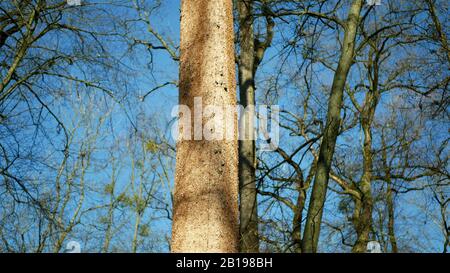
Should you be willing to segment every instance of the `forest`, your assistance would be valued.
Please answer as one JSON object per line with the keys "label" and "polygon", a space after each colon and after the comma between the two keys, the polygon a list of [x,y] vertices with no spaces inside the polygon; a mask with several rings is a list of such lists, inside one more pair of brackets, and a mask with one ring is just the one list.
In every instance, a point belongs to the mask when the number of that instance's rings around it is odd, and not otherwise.
{"label": "forest", "polygon": [[449,2],[444,0],[7,0],[0,0],[0,253],[61,253],[75,251],[93,253],[227,252],[254,253],[446,253],[450,251],[450,92]]}

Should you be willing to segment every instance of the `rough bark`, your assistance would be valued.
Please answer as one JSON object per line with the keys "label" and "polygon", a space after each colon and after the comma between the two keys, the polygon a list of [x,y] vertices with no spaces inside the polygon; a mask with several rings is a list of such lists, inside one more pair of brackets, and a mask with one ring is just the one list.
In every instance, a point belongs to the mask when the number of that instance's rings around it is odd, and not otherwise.
{"label": "rough bark", "polygon": [[[179,140],[177,146],[174,203],[171,252],[238,252],[238,161],[237,118],[234,114],[232,123],[225,126],[233,126],[233,140],[203,140]],[[180,80],[180,104],[188,106],[193,114],[194,97],[201,97],[204,105],[236,105],[235,86],[235,72],[232,5],[232,0],[182,0],[181,5]],[[206,118],[201,118],[202,124],[207,122]],[[224,124],[215,124],[220,127]]]}
{"label": "rough bark", "polygon": [[[245,111],[241,117],[240,126],[246,129],[244,133],[245,139],[239,140],[239,164],[240,222],[240,252],[249,253],[259,252],[258,224],[257,203],[257,195],[255,174],[256,164],[255,140],[252,136],[256,133],[253,126],[255,113],[254,109],[255,101],[254,75],[255,67],[255,51],[253,21],[253,0],[242,0],[237,3],[239,18],[239,42],[240,46],[239,65],[239,80],[240,104],[250,111]],[[249,106],[254,108],[247,108]]]}
{"label": "rough bark", "polygon": [[345,83],[350,69],[353,63],[353,59],[355,47],[355,42],[357,30],[360,18],[360,13],[362,6],[362,0],[354,0],[351,5],[345,27],[345,34],[338,66],[334,76],[331,92],[329,100],[326,125],[320,148],[315,179],[309,206],[302,244],[302,250],[307,253],[316,252],[319,238],[320,228],[330,172],[333,155],[341,121],[340,113],[342,105]]}

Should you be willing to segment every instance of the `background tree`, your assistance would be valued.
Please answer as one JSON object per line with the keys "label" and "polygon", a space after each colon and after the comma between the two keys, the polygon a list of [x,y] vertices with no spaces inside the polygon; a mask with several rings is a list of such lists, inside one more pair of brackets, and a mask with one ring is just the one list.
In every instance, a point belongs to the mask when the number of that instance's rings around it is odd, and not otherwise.
{"label": "background tree", "polygon": [[308,209],[308,216],[305,227],[302,244],[302,250],[305,252],[316,252],[319,238],[320,228],[327,188],[330,169],[340,125],[341,123],[341,110],[345,85],[350,68],[353,62],[357,30],[360,20],[360,14],[362,7],[363,1],[356,0],[352,2],[348,15],[347,21],[343,24],[345,31],[341,54],[334,78],[330,96],[327,117],[327,121],[321,143],[312,193],[310,203]]}

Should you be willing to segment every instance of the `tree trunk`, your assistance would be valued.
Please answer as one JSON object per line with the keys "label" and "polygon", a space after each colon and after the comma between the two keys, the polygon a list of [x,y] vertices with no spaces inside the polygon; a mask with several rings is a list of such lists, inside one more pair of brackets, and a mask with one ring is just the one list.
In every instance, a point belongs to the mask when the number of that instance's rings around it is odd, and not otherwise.
{"label": "tree trunk", "polygon": [[306,190],[302,189],[301,190],[299,186],[296,206],[296,210],[294,211],[293,222],[293,232],[292,236],[293,240],[294,250],[295,253],[300,253],[302,252],[301,243],[302,240],[301,235],[301,228],[303,212],[306,196]]}
{"label": "tree trunk", "polygon": [[356,244],[353,247],[352,252],[361,253],[366,252],[372,229],[372,216],[373,204],[371,188],[372,172],[372,166],[373,162],[372,157],[372,145],[371,122],[367,119],[371,118],[363,114],[362,121],[362,126],[364,133],[363,158],[363,174],[360,182],[361,200],[356,200],[355,211],[353,221],[357,236]]}
{"label": "tree trunk", "polygon": [[302,250],[307,253],[316,252],[318,243],[323,210],[325,202],[329,176],[333,155],[341,121],[340,114],[343,98],[343,93],[346,80],[351,66],[352,66],[355,47],[355,42],[357,30],[360,18],[360,13],[362,6],[362,0],[354,0],[350,8],[345,29],[345,33],[342,50],[337,69],[334,76],[328,108],[327,121],[322,141],[320,148],[315,179],[308,210],[302,245]]}
{"label": "tree trunk", "polygon": [[398,253],[398,248],[395,233],[394,222],[395,224],[395,206],[393,193],[393,187],[391,178],[390,169],[387,158],[387,147],[383,131],[381,135],[382,153],[382,158],[383,166],[385,174],[387,186],[386,195],[386,202],[388,213],[388,233],[389,239],[391,246],[391,253]]}
{"label": "tree trunk", "polygon": [[[173,220],[171,248],[172,252],[238,252],[238,162],[237,117],[234,112],[231,124],[227,124],[228,128],[220,128],[224,123],[216,122],[211,130],[231,130],[232,139],[218,140],[195,140],[193,136],[196,132],[195,128],[190,132],[191,140],[183,139],[178,141],[177,146]],[[180,78],[180,105],[187,105],[193,114],[194,98],[199,96],[205,105],[236,106],[235,85],[235,75],[232,0],[182,0],[181,5]],[[202,127],[208,120],[202,116],[200,120]],[[180,125],[180,136],[184,127]]]}
{"label": "tree trunk", "polygon": [[391,252],[394,253],[398,253],[398,248],[395,235],[394,223],[395,219],[394,203],[392,186],[391,182],[388,182],[387,190],[387,194],[386,199],[387,197],[386,203],[387,201],[388,215],[388,231],[389,239],[391,246]]}
{"label": "tree trunk", "polygon": [[259,252],[258,224],[257,203],[257,194],[255,177],[256,161],[255,141],[253,136],[255,135],[254,124],[255,108],[255,99],[254,76],[255,67],[254,60],[255,49],[254,42],[253,18],[252,14],[253,10],[253,0],[240,0],[237,5],[239,16],[239,42],[240,46],[239,67],[239,80],[240,104],[248,110],[243,112],[240,121],[241,128],[245,128],[244,137],[239,142],[239,178],[240,200],[240,252],[249,253]]}
{"label": "tree trunk", "polygon": [[[369,42],[371,47],[369,52],[368,69],[368,77],[370,84],[370,88],[366,94],[363,106],[358,106],[360,117],[360,124],[364,134],[363,153],[363,172],[359,187],[361,196],[355,203],[360,205],[355,207],[353,223],[357,234],[357,239],[353,247],[352,252],[363,253],[367,251],[367,245],[370,240],[370,235],[373,230],[373,224],[372,213],[373,209],[372,184],[373,161],[372,142],[372,126],[380,95],[379,86],[379,59],[382,53],[376,49],[377,45],[376,39]],[[356,211],[358,209],[361,211]]]}

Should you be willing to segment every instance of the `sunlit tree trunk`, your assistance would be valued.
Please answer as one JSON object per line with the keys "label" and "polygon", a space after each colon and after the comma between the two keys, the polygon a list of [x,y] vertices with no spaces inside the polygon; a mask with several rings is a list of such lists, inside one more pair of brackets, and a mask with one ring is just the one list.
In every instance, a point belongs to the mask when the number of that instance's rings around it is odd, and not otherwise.
{"label": "sunlit tree trunk", "polygon": [[320,148],[316,174],[309,206],[302,244],[302,252],[316,252],[319,238],[320,228],[330,172],[333,155],[341,121],[340,115],[343,99],[343,93],[348,74],[353,62],[357,29],[360,19],[360,13],[363,2],[362,0],[354,0],[351,5],[345,27],[345,34],[338,66],[334,76],[328,107],[327,121]]}
{"label": "sunlit tree trunk", "polygon": [[[193,136],[195,129],[191,131],[192,140],[180,140],[177,145],[174,203],[171,250],[175,252],[237,252],[239,232],[238,225],[238,161],[237,118],[234,114],[231,122],[223,129],[232,131],[233,138],[226,140],[195,140]],[[194,114],[194,97],[200,97],[204,105],[236,105],[235,84],[235,71],[232,5],[232,0],[181,0],[180,83],[179,97],[180,105],[187,105]],[[201,117],[200,122],[204,125],[209,119]],[[212,130],[224,125],[217,123]],[[180,135],[184,133],[180,126]]]}

